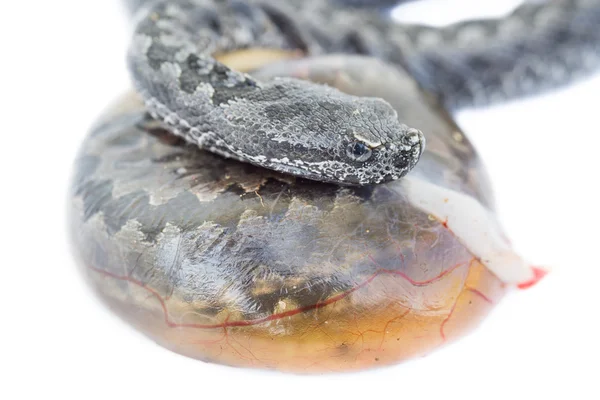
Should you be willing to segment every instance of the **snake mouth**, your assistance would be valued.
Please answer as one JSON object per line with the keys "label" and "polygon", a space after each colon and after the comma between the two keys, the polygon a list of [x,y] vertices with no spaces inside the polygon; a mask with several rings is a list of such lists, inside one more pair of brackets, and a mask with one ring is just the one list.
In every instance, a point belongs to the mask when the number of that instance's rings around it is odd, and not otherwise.
{"label": "snake mouth", "polygon": [[329,177],[322,174],[322,172],[313,171],[307,168],[284,163],[273,163],[268,167],[280,173],[288,175],[292,175],[297,178],[329,183],[336,183],[340,184],[335,177]]}
{"label": "snake mouth", "polygon": [[344,174],[340,175],[320,169],[314,170],[306,166],[301,167],[284,163],[273,163],[268,167],[280,173],[288,175],[292,175],[300,179],[304,179],[342,186],[361,186],[375,183],[377,182],[367,182],[361,181],[357,175],[351,174]]}

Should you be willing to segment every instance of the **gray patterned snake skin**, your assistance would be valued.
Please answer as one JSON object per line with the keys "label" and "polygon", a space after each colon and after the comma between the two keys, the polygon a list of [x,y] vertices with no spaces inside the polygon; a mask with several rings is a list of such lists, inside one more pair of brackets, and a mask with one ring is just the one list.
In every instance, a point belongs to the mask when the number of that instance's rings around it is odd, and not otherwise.
{"label": "gray patterned snake skin", "polygon": [[227,67],[213,58],[214,54],[249,48],[267,48],[300,51],[304,54],[351,53],[374,56],[405,69],[414,76],[421,86],[441,98],[448,107],[453,108],[519,96],[562,84],[596,68],[600,62],[600,0],[569,0],[524,4],[504,19],[469,21],[442,28],[396,24],[375,10],[376,6],[390,6],[390,1],[297,0],[281,1],[252,0],[248,1],[198,0],[141,1],[129,1],[130,8],[136,11],[135,32],[128,58],[132,77],[152,116],[164,123],[169,130],[200,147],[218,154],[300,177],[349,185],[361,185],[391,181],[404,176],[417,163],[425,145],[424,136],[416,127],[409,127],[398,120],[396,112],[384,100],[350,96],[328,87],[290,78],[274,79],[262,82]]}

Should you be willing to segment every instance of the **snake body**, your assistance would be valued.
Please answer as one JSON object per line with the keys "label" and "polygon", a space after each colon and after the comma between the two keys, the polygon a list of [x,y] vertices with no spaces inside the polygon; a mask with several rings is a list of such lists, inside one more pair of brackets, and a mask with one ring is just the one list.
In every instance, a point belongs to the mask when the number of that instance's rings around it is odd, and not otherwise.
{"label": "snake body", "polygon": [[152,116],[164,123],[170,131],[199,146],[221,155],[301,177],[344,184],[372,184],[398,179],[414,168],[426,144],[420,130],[402,123],[390,105],[380,99],[351,96],[324,86],[291,78],[277,78],[262,82],[230,68],[212,57],[216,54],[251,48],[263,48],[301,51],[305,56],[332,53],[351,53],[374,56],[408,71],[423,88],[440,97],[448,107],[457,107],[519,96],[562,84],[600,65],[600,0],[557,0],[539,4],[524,4],[504,19],[469,21],[442,28],[398,24],[363,6],[390,6],[391,1],[313,0],[270,1],[262,0],[238,1],[207,0],[136,1],[128,3],[137,14],[134,38],[128,56],[131,75]]}

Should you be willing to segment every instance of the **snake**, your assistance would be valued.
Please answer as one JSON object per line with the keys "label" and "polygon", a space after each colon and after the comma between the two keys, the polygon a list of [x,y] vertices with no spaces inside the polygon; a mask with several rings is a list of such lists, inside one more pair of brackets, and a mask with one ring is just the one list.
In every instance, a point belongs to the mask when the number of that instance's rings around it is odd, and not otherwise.
{"label": "snake", "polygon": [[[450,114],[454,109],[524,96],[555,87],[592,72],[598,61],[600,1],[553,1],[522,5],[504,19],[469,21],[440,28],[391,23],[383,11],[395,2],[350,0],[269,2],[213,1],[137,1],[128,2],[136,29],[129,57],[135,89],[103,114],[84,141],[76,161],[69,199],[71,236],[81,269],[101,298],[121,317],[164,347],[193,358],[230,365],[298,372],[346,371],[381,366],[424,355],[470,331],[512,287],[530,288],[544,273],[519,258],[496,219],[490,182],[474,147]],[[368,160],[355,161],[356,142],[372,151]],[[378,166],[385,154],[395,161]],[[266,94],[279,84],[275,98]]]}
{"label": "snake", "polygon": [[417,163],[425,145],[425,135],[417,128],[403,124],[389,104],[378,98],[351,96],[329,87],[292,78],[278,78],[262,81],[228,67],[215,58],[216,54],[251,48],[297,51],[305,57],[333,53],[348,53],[373,56],[409,71],[423,88],[444,99],[449,108],[483,103],[499,98],[510,98],[561,84],[597,67],[600,62],[598,54],[600,10],[597,0],[557,0],[544,3],[524,4],[504,19],[469,21],[441,28],[395,23],[372,10],[391,5],[390,1],[298,0],[286,1],[230,1],[208,0],[138,1],[128,3],[136,16],[134,35],[128,54],[128,65],[135,86],[145,101],[149,113],[172,132],[188,141],[217,154],[305,178],[351,185],[362,185],[386,182],[404,177]]}

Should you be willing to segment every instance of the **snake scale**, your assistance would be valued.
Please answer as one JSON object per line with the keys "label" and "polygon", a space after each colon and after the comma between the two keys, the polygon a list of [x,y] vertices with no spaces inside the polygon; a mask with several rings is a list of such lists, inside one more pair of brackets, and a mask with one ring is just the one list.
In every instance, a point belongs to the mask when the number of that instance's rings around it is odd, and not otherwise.
{"label": "snake scale", "polygon": [[137,11],[135,32],[128,58],[132,77],[152,116],[162,121],[173,132],[189,141],[218,154],[301,177],[344,184],[373,184],[398,179],[413,168],[423,151],[425,141],[421,132],[398,121],[396,112],[381,99],[350,96],[324,86],[291,78],[273,79],[265,83],[229,68],[213,58],[214,54],[249,48],[266,48],[299,51],[303,54],[350,53],[373,56],[408,70],[423,87],[443,99],[449,107],[480,104],[500,98],[514,97],[561,84],[595,68],[600,63],[599,44],[600,6],[598,0],[565,0],[523,5],[505,19],[462,22],[445,28],[396,24],[378,12],[366,10],[360,5],[389,6],[391,1],[298,0],[294,1],[230,1],[208,0],[146,1],[130,2],[130,8]]}

